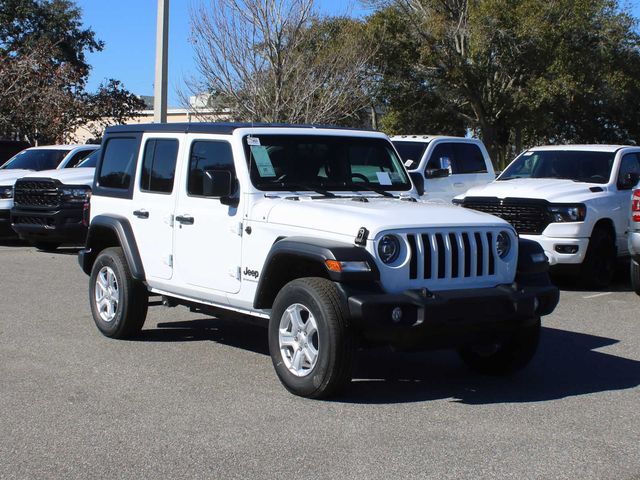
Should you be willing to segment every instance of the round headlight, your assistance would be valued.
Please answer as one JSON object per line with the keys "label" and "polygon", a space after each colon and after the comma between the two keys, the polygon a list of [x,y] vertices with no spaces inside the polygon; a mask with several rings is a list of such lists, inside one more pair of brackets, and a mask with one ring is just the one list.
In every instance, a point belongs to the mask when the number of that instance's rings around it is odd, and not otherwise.
{"label": "round headlight", "polygon": [[396,236],[392,235],[386,235],[381,238],[378,244],[378,254],[383,263],[388,264],[393,262],[399,257],[400,251],[400,241]]}
{"label": "round headlight", "polygon": [[498,255],[503,260],[508,254],[510,250],[511,246],[511,238],[507,231],[501,231],[496,238],[496,247]]}

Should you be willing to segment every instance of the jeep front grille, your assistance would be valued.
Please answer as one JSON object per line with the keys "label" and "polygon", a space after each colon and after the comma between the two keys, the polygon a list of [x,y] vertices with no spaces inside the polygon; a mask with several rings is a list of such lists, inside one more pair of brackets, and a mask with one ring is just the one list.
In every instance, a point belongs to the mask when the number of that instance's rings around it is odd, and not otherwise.
{"label": "jeep front grille", "polygon": [[446,280],[460,278],[472,278],[492,276],[496,274],[496,261],[494,253],[494,245],[495,233],[488,231],[464,232],[444,232],[407,233],[407,240],[409,247],[409,280],[423,279],[430,280]]}
{"label": "jeep front grille", "polygon": [[62,202],[62,193],[53,180],[33,180],[23,179],[16,182],[14,190],[14,202],[15,206],[24,207],[35,207],[39,208],[54,207],[58,207]]}
{"label": "jeep front grille", "polygon": [[464,207],[469,208],[497,216],[509,222],[516,230],[519,234],[541,234],[552,221],[547,208],[548,202],[541,200],[517,199],[480,198],[468,197],[461,203]]}

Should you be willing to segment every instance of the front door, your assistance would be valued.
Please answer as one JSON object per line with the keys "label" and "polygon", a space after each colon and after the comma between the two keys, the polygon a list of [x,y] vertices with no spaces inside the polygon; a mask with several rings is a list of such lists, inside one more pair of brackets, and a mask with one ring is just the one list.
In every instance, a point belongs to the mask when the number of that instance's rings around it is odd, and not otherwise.
{"label": "front door", "polygon": [[175,235],[174,264],[181,281],[191,286],[230,293],[237,293],[240,288],[240,280],[242,219],[237,204],[227,205],[222,203],[221,198],[211,197],[204,194],[203,181],[206,170],[226,170],[231,171],[235,180],[235,170],[231,145],[224,137],[203,139],[193,135],[188,135],[188,159],[183,174],[175,212]]}

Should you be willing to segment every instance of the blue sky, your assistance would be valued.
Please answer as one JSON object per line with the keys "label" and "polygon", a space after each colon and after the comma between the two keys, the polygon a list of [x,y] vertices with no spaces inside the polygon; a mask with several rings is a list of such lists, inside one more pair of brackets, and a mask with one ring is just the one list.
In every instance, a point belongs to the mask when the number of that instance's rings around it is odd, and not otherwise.
{"label": "blue sky", "polygon": [[[84,25],[93,29],[97,37],[105,42],[104,51],[89,54],[88,61],[92,68],[88,84],[89,91],[94,91],[105,79],[114,78],[122,81],[127,89],[138,95],[153,95],[153,86],[155,70],[155,37],[157,6],[157,0],[76,0],[76,4],[81,8]],[[194,75],[195,71],[192,48],[189,42],[190,29],[189,24],[189,10],[191,5],[199,5],[193,0],[170,0],[168,106],[179,106],[177,91],[184,83],[184,79]],[[348,1],[332,0],[318,0],[317,5],[321,12],[328,14],[344,14],[350,11],[358,13],[363,12],[362,7],[353,5],[349,11]]]}
{"label": "blue sky", "polygon": [[[122,81],[127,89],[138,95],[153,95],[157,0],[76,0],[77,5],[82,9],[84,24],[94,30],[97,37],[105,42],[105,50],[89,55],[88,61],[92,68],[88,85],[89,91],[94,91],[102,81],[111,77]],[[169,57],[169,84],[168,93],[170,106],[179,106],[177,91],[183,86],[185,78],[195,75],[192,49],[189,40],[189,8],[201,0],[170,0]],[[350,12],[361,15],[367,11],[356,1],[326,0],[317,0],[317,5],[321,12],[327,14],[345,14]],[[640,0],[624,2],[629,5],[636,17],[640,17]]]}

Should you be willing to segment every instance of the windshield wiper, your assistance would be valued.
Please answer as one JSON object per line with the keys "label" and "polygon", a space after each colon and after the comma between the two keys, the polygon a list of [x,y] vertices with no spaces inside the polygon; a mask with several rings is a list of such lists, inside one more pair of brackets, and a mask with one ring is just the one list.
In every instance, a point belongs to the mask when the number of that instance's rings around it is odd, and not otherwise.
{"label": "windshield wiper", "polygon": [[357,183],[359,184],[351,184],[350,191],[357,191],[361,189],[374,192],[379,194],[385,197],[394,198],[398,198],[389,192],[388,192],[381,188],[378,188],[370,184],[362,183],[363,184]]}
{"label": "windshield wiper", "polygon": [[320,187],[303,183],[289,182],[283,183],[281,184],[283,189],[290,191],[299,191],[300,189],[305,190],[312,191],[329,198],[334,198],[337,196],[331,192]]}

